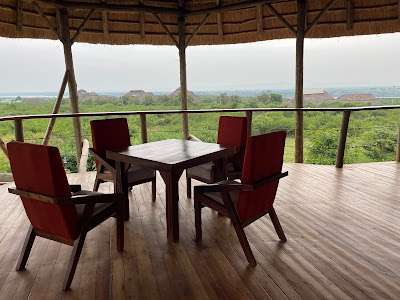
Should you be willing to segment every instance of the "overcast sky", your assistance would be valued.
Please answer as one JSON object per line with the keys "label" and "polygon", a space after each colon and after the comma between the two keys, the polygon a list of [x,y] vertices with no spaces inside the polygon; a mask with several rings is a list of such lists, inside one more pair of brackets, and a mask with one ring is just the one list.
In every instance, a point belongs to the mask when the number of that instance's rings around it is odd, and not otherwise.
{"label": "overcast sky", "polygon": [[[187,55],[188,89],[198,91],[202,90],[273,89],[293,89],[295,80],[295,39],[287,39],[246,44],[219,46],[204,46],[188,47]],[[309,88],[381,86],[400,85],[400,34],[305,40],[304,87]],[[142,89],[146,91],[171,91],[179,87],[179,60],[177,47],[145,46],[112,46],[83,44],[77,43],[72,47],[78,88],[96,92],[117,91],[123,92],[133,89]],[[0,93],[21,92],[58,92],[65,69],[62,45],[57,41],[0,38]]]}

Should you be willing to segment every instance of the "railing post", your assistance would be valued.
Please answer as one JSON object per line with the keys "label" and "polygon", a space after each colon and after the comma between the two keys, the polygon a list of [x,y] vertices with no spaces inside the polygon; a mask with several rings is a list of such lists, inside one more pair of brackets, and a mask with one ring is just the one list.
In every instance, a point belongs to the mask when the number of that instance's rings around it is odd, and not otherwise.
{"label": "railing post", "polygon": [[16,119],[14,120],[15,132],[15,140],[20,142],[24,142],[23,125],[23,120],[21,119]]}
{"label": "railing post", "polygon": [[399,122],[399,127],[398,136],[397,143],[396,158],[396,162],[400,162],[400,124]]}
{"label": "railing post", "polygon": [[252,133],[252,113],[254,112],[250,111],[246,111],[247,125],[247,136],[250,137]]}
{"label": "railing post", "polygon": [[147,129],[146,114],[142,113],[140,113],[140,119],[141,131],[141,135],[142,143],[146,143],[148,142],[147,133]]}
{"label": "railing post", "polygon": [[339,142],[338,147],[336,165],[337,168],[341,168],[343,167],[344,155],[346,143],[348,128],[349,120],[351,112],[350,110],[345,110],[347,111],[343,111],[343,115],[341,127]]}

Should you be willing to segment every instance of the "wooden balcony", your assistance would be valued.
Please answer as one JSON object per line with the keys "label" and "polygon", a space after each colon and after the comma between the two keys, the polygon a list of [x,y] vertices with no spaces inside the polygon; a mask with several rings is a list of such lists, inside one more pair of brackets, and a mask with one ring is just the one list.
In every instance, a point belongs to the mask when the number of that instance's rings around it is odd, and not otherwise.
{"label": "wooden balcony", "polygon": [[[61,287],[72,248],[42,238],[37,238],[25,271],[19,272],[14,270],[28,226],[28,221],[19,198],[6,192],[10,184],[0,186],[0,299],[66,299],[119,299],[132,298],[155,299],[187,298],[208,299],[243,299],[247,298],[268,299],[400,299],[400,183],[400,164],[392,162],[346,165],[342,170],[331,166],[296,164],[285,164],[284,169],[289,171],[289,176],[281,180],[275,206],[288,241],[280,244],[268,216],[263,218],[245,229],[258,264],[255,268],[249,267],[232,226],[228,220],[207,209],[203,213],[203,244],[199,247],[194,241],[194,222],[193,199],[186,199],[185,181],[182,176],[180,190],[181,200],[179,204],[181,239],[179,243],[168,243],[166,236],[165,199],[165,188],[160,176],[158,180],[156,203],[151,203],[150,184],[144,184],[133,188],[130,210],[131,219],[125,223],[126,237],[124,254],[116,252],[115,220],[111,219],[89,233],[70,291],[62,293]],[[70,174],[70,183],[81,183],[84,188],[91,189],[94,179],[94,173]],[[112,191],[111,185],[105,183],[100,188],[105,192]]]}

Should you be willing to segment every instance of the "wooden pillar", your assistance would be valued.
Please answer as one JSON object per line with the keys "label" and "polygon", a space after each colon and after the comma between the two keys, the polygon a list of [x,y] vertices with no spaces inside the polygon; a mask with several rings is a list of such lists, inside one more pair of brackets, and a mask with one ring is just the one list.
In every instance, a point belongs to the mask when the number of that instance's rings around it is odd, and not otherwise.
{"label": "wooden pillar", "polygon": [[15,132],[15,140],[20,142],[24,142],[23,125],[23,120],[21,119],[16,119],[14,120]]}
{"label": "wooden pillar", "polygon": [[252,113],[254,112],[250,111],[246,111],[247,125],[247,133],[248,137],[250,137],[252,133]]}
{"label": "wooden pillar", "polygon": [[[297,0],[297,24],[296,47],[296,78],[295,101],[295,108],[303,108],[303,73],[304,51],[305,22],[306,0]],[[296,114],[295,142],[295,163],[303,163],[303,111],[297,111]]]}
{"label": "wooden pillar", "polygon": [[[186,62],[186,52],[185,29],[185,18],[182,16],[178,17],[179,37],[179,47],[180,69],[180,82],[181,100],[181,104],[182,110],[188,110],[187,89],[187,85]],[[188,141],[189,138],[189,131],[188,116],[187,112],[182,114],[183,134],[183,138]]]}
{"label": "wooden pillar", "polygon": [[[72,54],[72,44],[70,34],[69,22],[68,13],[67,9],[60,9],[60,19],[62,36],[62,40],[64,48],[64,53],[66,69],[69,71],[69,78],[68,82],[70,103],[72,113],[79,113],[79,106],[78,101],[77,86],[75,77],[73,61]],[[73,118],[74,133],[75,139],[76,155],[78,168],[82,151],[82,144],[83,140],[80,119],[78,118]]]}
{"label": "wooden pillar", "polygon": [[148,142],[147,131],[147,127],[146,114],[142,113],[140,113],[140,117],[141,135],[142,143],[146,143]]}
{"label": "wooden pillar", "polygon": [[343,166],[344,160],[344,156],[346,144],[349,120],[351,112],[352,111],[343,111],[343,115],[339,140],[337,156],[336,165],[337,168],[342,168]]}

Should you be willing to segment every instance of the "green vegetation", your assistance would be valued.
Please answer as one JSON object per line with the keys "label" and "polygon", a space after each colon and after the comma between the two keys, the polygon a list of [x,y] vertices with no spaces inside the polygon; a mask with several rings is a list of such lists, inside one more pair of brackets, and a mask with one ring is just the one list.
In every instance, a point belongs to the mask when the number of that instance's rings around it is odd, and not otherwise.
{"label": "green vegetation", "polygon": [[[374,111],[352,112],[350,120],[347,148],[345,155],[345,163],[352,163],[391,160],[395,160],[395,153],[399,116],[399,110],[382,110]],[[337,144],[342,116],[341,112],[304,112],[304,142],[305,163],[328,164],[334,164],[336,159]],[[179,97],[159,96],[156,98],[146,97],[141,106],[136,98],[124,97],[109,99],[100,98],[93,100],[81,101],[80,106],[81,112],[133,111],[154,110],[167,110],[180,109],[179,102]],[[201,96],[201,103],[190,100],[189,109],[206,109],[260,107],[284,107],[281,95],[263,93],[256,97],[241,97],[224,94],[217,96]],[[285,152],[285,162],[294,162],[294,142],[295,112],[255,112],[253,116],[253,134],[259,134],[276,130],[286,130],[288,134]],[[50,144],[59,147],[66,169],[71,172],[76,172],[76,161],[72,122],[71,118],[59,118],[56,122]],[[148,137],[150,141],[182,137],[182,123],[181,116],[177,114],[147,115]],[[208,142],[215,142],[217,138],[218,121],[220,114],[216,113],[189,114],[190,133],[202,140]],[[0,112],[4,116],[51,113],[55,102],[48,102],[39,104],[14,102],[10,103],[0,103]],[[48,123],[48,119],[34,119],[23,121],[25,141],[35,143],[41,143]],[[139,116],[127,116],[133,145],[141,142]],[[14,139],[14,125],[12,121],[0,122],[0,136],[6,143]],[[89,121],[97,118],[81,118],[83,136],[91,142],[90,126]],[[0,172],[10,172],[7,159],[1,151],[0,156]],[[70,113],[70,108],[68,101],[64,100],[59,113]],[[320,104],[324,107],[341,107],[341,103]],[[93,158],[89,157],[88,167],[93,170],[94,166]],[[344,106],[365,106],[365,103],[351,103]],[[235,113],[230,115],[243,115],[243,113]],[[388,99],[382,99],[385,104]]]}

